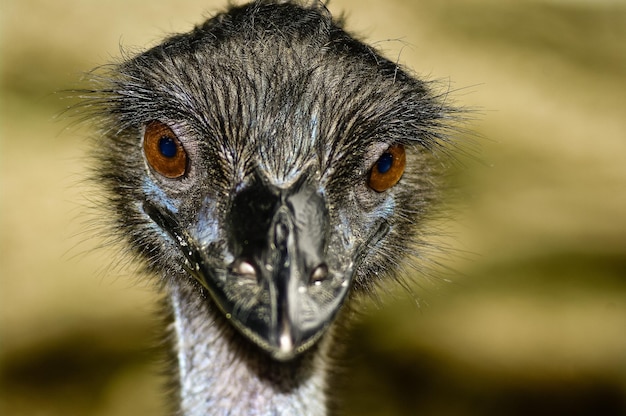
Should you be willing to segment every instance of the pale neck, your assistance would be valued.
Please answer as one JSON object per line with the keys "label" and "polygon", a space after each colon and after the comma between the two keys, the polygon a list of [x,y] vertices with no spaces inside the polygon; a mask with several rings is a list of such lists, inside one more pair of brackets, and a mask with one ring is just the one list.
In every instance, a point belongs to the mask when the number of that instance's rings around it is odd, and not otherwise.
{"label": "pale neck", "polygon": [[290,363],[279,363],[272,360],[265,354],[252,346],[231,328],[224,318],[211,307],[209,302],[192,289],[177,287],[170,292],[170,300],[174,320],[172,324],[175,337],[174,345],[178,367],[178,379],[180,390],[181,414],[188,416],[221,415],[302,415],[321,416],[327,414],[327,401],[325,396],[327,365],[326,353],[330,339],[323,339],[315,351],[302,358]]}

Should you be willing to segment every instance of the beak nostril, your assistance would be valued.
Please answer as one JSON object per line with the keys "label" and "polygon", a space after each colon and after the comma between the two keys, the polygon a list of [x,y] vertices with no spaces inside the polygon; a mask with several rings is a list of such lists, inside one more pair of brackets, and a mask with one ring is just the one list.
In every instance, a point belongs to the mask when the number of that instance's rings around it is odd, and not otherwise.
{"label": "beak nostril", "polygon": [[313,269],[310,276],[310,283],[316,285],[318,285],[328,278],[329,272],[327,265],[324,262]]}
{"label": "beak nostril", "polygon": [[245,259],[239,259],[235,260],[231,266],[231,272],[239,276],[246,278],[253,279],[257,280],[257,271],[253,263]]}

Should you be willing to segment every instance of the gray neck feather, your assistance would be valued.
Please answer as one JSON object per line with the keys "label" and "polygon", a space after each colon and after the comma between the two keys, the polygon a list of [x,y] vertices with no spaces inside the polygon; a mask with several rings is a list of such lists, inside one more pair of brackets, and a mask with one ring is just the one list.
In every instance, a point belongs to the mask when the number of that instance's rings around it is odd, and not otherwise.
{"label": "gray neck feather", "polygon": [[311,353],[288,363],[275,362],[251,345],[232,329],[226,320],[208,301],[198,294],[197,289],[175,286],[170,290],[170,301],[174,320],[172,324],[175,337],[175,351],[178,364],[178,380],[180,391],[180,414],[188,416],[211,415],[301,415],[314,416],[327,414],[327,401],[325,395],[328,364],[327,353],[332,334],[328,334]]}

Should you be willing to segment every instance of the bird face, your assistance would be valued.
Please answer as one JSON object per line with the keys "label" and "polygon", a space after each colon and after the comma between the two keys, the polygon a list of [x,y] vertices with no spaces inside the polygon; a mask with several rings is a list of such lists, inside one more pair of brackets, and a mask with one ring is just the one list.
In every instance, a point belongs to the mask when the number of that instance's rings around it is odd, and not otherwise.
{"label": "bird face", "polygon": [[166,276],[168,284],[198,285],[198,289],[242,334],[277,360],[289,360],[311,347],[329,327],[351,292],[366,289],[386,270],[392,272],[417,237],[415,225],[430,199],[430,171],[425,156],[437,143],[439,122],[444,116],[443,107],[430,96],[425,86],[341,30],[318,5],[304,8],[290,4],[266,4],[236,8],[205,23],[187,35],[179,35],[115,68],[104,89],[99,90],[100,112],[108,126],[100,154],[100,180],[108,188],[119,230],[153,270]]}
{"label": "bird face", "polygon": [[[393,145],[378,153],[387,144],[381,143],[368,149],[374,154],[359,155],[363,160],[359,181],[347,190],[344,184],[331,185],[334,172],[324,172],[314,153],[309,160],[302,156],[303,166],[291,167],[288,183],[284,170],[280,176],[270,175],[266,167],[272,164],[261,149],[250,150],[249,166],[241,171],[232,166],[227,170],[235,173],[225,203],[218,203],[219,195],[208,189],[214,185],[206,173],[210,167],[201,161],[213,159],[214,155],[202,154],[202,139],[184,133],[179,137],[170,126],[160,121],[151,121],[144,127],[142,145],[145,164],[146,185],[141,209],[180,255],[178,261],[186,272],[205,288],[224,315],[242,333],[277,359],[286,360],[309,348],[324,332],[340,309],[353,284],[354,273],[364,258],[385,238],[391,226],[386,218],[393,215],[393,208],[381,211],[385,205],[393,205],[393,195],[379,196],[380,202],[372,213],[359,208],[358,193],[374,194],[386,192],[401,179],[405,162],[403,145]],[[292,140],[278,132],[276,140],[290,147]],[[337,198],[339,193],[352,194],[347,198]],[[279,153],[286,154],[289,149],[282,148]],[[372,165],[367,160],[376,158]]]}

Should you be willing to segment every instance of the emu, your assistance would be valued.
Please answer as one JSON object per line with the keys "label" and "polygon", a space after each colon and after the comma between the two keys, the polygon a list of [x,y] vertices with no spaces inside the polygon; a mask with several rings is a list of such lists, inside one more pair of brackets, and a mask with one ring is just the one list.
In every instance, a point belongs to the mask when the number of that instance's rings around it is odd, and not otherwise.
{"label": "emu", "polygon": [[397,279],[401,270],[422,255],[423,233],[421,227],[438,192],[437,170],[449,142],[447,135],[455,111],[426,83],[347,33],[321,2],[261,1],[231,7],[184,34],[171,36],[157,46],[112,65],[94,77],[97,86],[87,92],[84,104],[98,128],[93,178],[105,193],[109,231],[158,278],[158,285],[166,294],[175,369],[172,376],[176,391],[176,415],[326,415],[329,410],[328,378],[337,360],[339,330],[350,320],[356,300]]}

